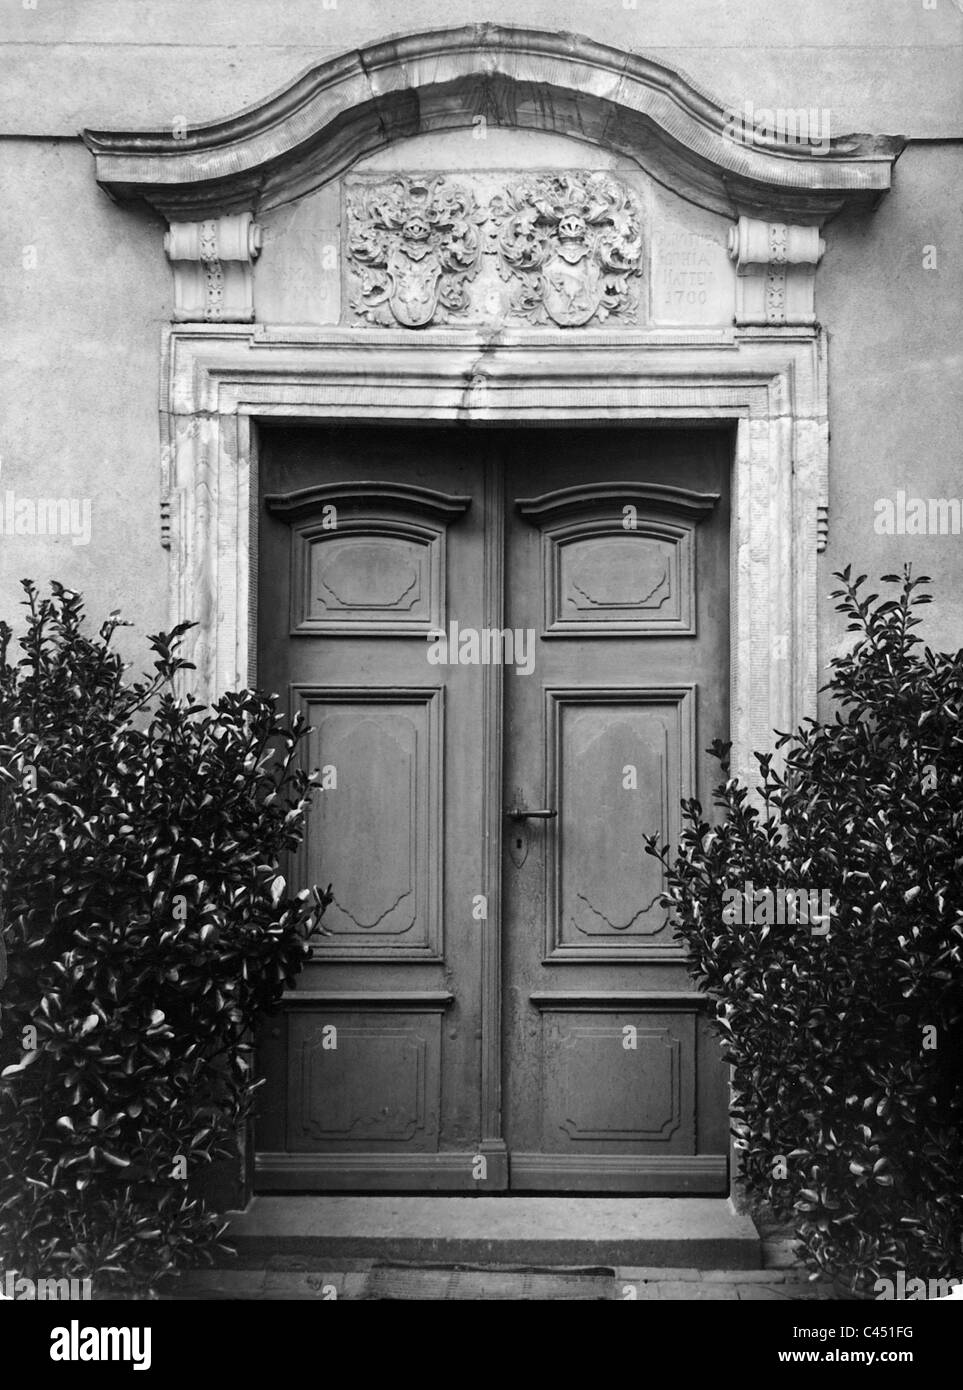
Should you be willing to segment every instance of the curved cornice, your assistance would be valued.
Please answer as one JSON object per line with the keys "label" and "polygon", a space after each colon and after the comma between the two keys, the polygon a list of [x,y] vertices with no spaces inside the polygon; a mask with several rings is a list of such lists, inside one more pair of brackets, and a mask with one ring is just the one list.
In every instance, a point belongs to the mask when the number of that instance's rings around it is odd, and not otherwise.
{"label": "curved cornice", "polygon": [[719,500],[719,493],[703,493],[671,485],[616,481],[574,486],[527,498],[517,499],[516,509],[536,525],[551,524],[572,514],[584,515],[594,511],[621,519],[622,509],[626,503],[638,504],[642,509],[651,508],[676,512],[699,520],[714,509]]}
{"label": "curved cornice", "polygon": [[470,126],[479,115],[495,126],[545,130],[578,138],[627,156],[695,204],[726,214],[819,223],[849,202],[872,204],[890,185],[893,165],[905,143],[901,137],[837,136],[824,148],[759,139],[743,144],[725,132],[731,114],[681,73],[649,59],[576,35],[490,24],[478,24],[389,39],[325,61],[274,96],[227,119],[172,132],[82,132],[95,157],[98,182],[118,199],[145,199],[171,219],[189,220],[242,211],[258,212],[302,196],[393,141],[430,132]]}
{"label": "curved cornice", "polygon": [[361,482],[326,484],[312,486],[289,493],[266,495],[263,500],[270,512],[290,516],[298,516],[319,511],[326,505],[334,503],[346,510],[359,509],[369,510],[374,502],[383,509],[411,511],[440,520],[453,520],[467,510],[471,503],[471,496],[450,494],[414,485],[369,480]]}

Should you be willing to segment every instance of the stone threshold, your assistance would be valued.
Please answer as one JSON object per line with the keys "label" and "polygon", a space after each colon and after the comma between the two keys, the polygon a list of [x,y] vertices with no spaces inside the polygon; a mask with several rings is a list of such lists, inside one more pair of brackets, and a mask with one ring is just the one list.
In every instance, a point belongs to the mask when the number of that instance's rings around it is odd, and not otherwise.
{"label": "stone threshold", "polygon": [[749,1216],[736,1212],[727,1199],[701,1198],[432,1196],[428,1197],[256,1196],[244,1211],[232,1214],[225,1239],[238,1252],[233,1268],[258,1268],[277,1256],[307,1256],[336,1268],[337,1260],[365,1258],[386,1262],[493,1265],[642,1267],[703,1270],[759,1270],[763,1263],[760,1237]]}

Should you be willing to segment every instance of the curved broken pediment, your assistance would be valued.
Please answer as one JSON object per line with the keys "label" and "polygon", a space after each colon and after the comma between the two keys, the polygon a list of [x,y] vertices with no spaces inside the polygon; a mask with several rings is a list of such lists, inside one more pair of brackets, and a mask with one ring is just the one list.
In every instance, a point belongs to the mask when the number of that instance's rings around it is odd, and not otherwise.
{"label": "curved broken pediment", "polygon": [[699,206],[720,214],[819,225],[849,202],[871,205],[887,190],[903,141],[900,137],[848,135],[814,143],[787,140],[764,123],[751,129],[677,71],[648,59],[580,36],[482,23],[386,40],[321,63],[270,99],[225,120],[162,132],[83,132],[101,185],[119,200],[144,199],[172,222],[259,214],[311,192],[340,175],[362,158],[400,140],[432,132],[486,125],[553,132],[586,141],[631,158],[651,176]]}

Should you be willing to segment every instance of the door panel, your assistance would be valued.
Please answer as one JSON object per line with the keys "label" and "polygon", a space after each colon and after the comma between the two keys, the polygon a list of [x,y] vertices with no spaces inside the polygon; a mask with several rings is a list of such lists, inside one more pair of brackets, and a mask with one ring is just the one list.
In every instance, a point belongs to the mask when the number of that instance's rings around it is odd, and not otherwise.
{"label": "door panel", "polygon": [[335,771],[338,783],[319,795],[308,823],[299,879],[303,880],[318,865],[333,884],[333,899],[324,916],[324,959],[442,958],[441,856],[432,850],[444,842],[443,751],[445,743],[440,689],[366,686],[346,689],[299,687],[293,693],[311,731],[308,746],[312,766]]}
{"label": "door panel", "polygon": [[289,1025],[292,1054],[289,1078],[287,1143],[291,1151],[322,1150],[342,1145],[349,1151],[389,1148],[412,1152],[436,1150],[440,1125],[439,1105],[441,1041],[441,1013],[337,1009],[329,1002],[324,1009],[325,1026],[336,1029],[337,1047],[326,1052],[317,1025],[317,1010],[309,1007],[290,1010]]}
{"label": "door panel", "polygon": [[332,882],[334,896],[313,955],[259,1048],[265,1083],[257,1128],[256,1184],[262,1189],[464,1189],[498,1185],[473,1176],[480,1132],[479,1035],[482,1008],[478,925],[471,904],[484,879],[481,725],[485,690],[476,668],[428,663],[428,635],[452,620],[484,626],[481,574],[487,530],[484,456],[450,431],[331,428],[263,431],[259,614],[260,684],[280,690],[311,726],[305,763],[322,771],[326,788],[315,795],[292,878],[300,884]]}
{"label": "door panel", "polygon": [[[727,731],[728,448],[718,436],[584,432],[534,436],[506,458],[508,549],[506,623],[536,633],[534,672],[506,677],[505,777],[511,789],[504,877],[506,977],[506,1123],[513,1189],[724,1192],[727,1186],[724,1080],[719,1058],[700,1045],[707,1026],[659,897],[664,887],[661,865],[643,852],[643,835],[656,832],[674,842],[680,831],[680,799],[707,790],[712,774],[698,750]],[[516,816],[522,806],[553,813],[528,820]]]}
{"label": "door panel", "polygon": [[[332,882],[334,897],[311,960],[259,1042],[263,1086],[257,1125],[256,1185],[263,1190],[504,1190],[725,1192],[727,1125],[723,1068],[660,899],[661,866],[643,853],[642,835],[679,836],[679,799],[712,785],[704,745],[728,730],[728,438],[677,432],[426,429],[393,427],[264,430],[259,552],[259,684],[280,691],[311,727],[304,758],[324,775],[290,877],[299,884]],[[466,646],[452,640],[447,663],[428,659],[433,639],[455,622]],[[478,1162],[499,1148],[491,1133],[506,1135],[509,1161]],[[497,829],[502,830],[501,890],[498,883]]]}
{"label": "door panel", "polygon": [[657,861],[639,853],[644,833],[657,833],[677,841],[680,828],[679,798],[691,794],[694,688],[585,687],[545,690],[547,801],[559,811],[557,823],[545,837],[545,904],[549,932],[546,954],[549,959],[599,959],[602,951],[617,960],[646,959],[656,948],[678,955],[660,899],[665,884]]}

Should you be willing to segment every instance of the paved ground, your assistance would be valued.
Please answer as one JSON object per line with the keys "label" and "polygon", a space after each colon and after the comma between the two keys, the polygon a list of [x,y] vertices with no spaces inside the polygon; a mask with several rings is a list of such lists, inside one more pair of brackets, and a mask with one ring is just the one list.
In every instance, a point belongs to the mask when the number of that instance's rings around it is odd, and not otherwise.
{"label": "paved ground", "polygon": [[391,1263],[368,1260],[340,1260],[338,1269],[319,1269],[315,1262],[279,1255],[267,1261],[265,1268],[203,1271],[185,1277],[174,1298],[213,1300],[388,1301],[433,1300],[593,1301],[606,1300],[715,1301],[800,1301],[834,1297],[828,1285],[810,1283],[804,1273],[794,1269],[710,1270],[633,1267],[529,1268],[497,1266],[478,1267]]}

